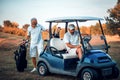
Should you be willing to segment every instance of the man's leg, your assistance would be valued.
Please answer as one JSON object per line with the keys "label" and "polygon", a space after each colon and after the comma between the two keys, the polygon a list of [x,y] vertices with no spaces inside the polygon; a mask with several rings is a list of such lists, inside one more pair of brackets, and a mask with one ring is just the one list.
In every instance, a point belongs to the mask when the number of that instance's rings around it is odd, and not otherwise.
{"label": "man's leg", "polygon": [[80,60],[82,57],[82,49],[81,48],[77,48],[76,52]]}
{"label": "man's leg", "polygon": [[37,71],[36,70],[37,65],[36,64],[36,57],[32,57],[32,63],[34,68],[30,71],[33,72]]}
{"label": "man's leg", "polygon": [[30,54],[32,61],[33,66],[34,68],[30,71],[32,72],[36,71],[36,49],[37,47],[33,45],[31,45],[30,48]]}
{"label": "man's leg", "polygon": [[32,57],[32,59],[33,67],[36,68],[37,67],[36,64],[36,57]]}

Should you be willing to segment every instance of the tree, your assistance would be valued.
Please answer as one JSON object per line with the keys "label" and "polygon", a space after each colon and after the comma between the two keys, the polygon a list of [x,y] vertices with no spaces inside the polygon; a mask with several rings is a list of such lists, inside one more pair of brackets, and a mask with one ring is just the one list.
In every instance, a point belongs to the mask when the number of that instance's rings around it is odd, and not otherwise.
{"label": "tree", "polygon": [[101,33],[101,31],[99,23],[94,24],[96,25],[91,25],[90,28],[90,33],[94,35],[102,34]]}
{"label": "tree", "polygon": [[120,37],[120,0],[118,0],[118,1],[114,8],[108,9],[109,17],[106,17],[107,25],[107,27],[110,31],[111,29],[111,34],[116,35],[114,34],[118,34]]}
{"label": "tree", "polygon": [[13,25],[10,27],[18,28],[19,24],[16,22],[12,22],[11,24]]}
{"label": "tree", "polygon": [[3,29],[1,24],[0,27],[0,32],[2,32],[2,28]]}
{"label": "tree", "polygon": [[5,20],[4,22],[3,20],[4,27],[7,27],[18,28],[19,24],[16,22],[12,22],[9,20]]}
{"label": "tree", "polygon": [[0,25],[0,28],[2,28],[2,25]]}
{"label": "tree", "polygon": [[58,22],[57,24],[53,25],[52,29],[52,33],[54,36],[58,25]]}
{"label": "tree", "polygon": [[9,20],[5,20],[4,22],[3,20],[4,27],[11,27],[12,25],[11,21]]}
{"label": "tree", "polygon": [[82,34],[90,34],[90,28],[85,26],[83,26],[79,29],[81,30]]}
{"label": "tree", "polygon": [[23,30],[27,31],[27,30],[30,25],[28,24],[24,24],[23,26]]}
{"label": "tree", "polygon": [[120,1],[120,0],[118,0],[117,4],[118,3],[119,5]]}

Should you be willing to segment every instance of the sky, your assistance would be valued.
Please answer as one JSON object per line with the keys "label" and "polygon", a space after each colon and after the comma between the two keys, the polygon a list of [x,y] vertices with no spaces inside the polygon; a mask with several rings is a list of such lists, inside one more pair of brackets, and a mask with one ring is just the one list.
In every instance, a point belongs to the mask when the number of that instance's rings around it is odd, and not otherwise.
{"label": "sky", "polygon": [[38,23],[39,23],[44,26],[47,26],[45,21],[50,18],[56,17],[73,16],[89,16],[98,17],[105,18],[103,17],[110,15],[107,12],[108,9],[112,8],[116,5],[117,1],[118,0],[0,0],[0,25],[3,25],[3,21],[6,20],[10,20],[12,22],[17,22],[19,25],[19,27],[23,26],[25,24],[30,24],[30,19],[34,17],[36,17],[38,19]]}

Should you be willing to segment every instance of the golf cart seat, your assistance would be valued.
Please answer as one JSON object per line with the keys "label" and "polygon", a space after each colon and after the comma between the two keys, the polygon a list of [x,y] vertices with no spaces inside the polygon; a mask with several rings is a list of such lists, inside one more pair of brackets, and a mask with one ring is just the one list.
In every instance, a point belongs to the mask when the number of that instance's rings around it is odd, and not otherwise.
{"label": "golf cart seat", "polygon": [[[67,53],[66,46],[64,42],[62,42],[64,41],[59,38],[52,38],[50,42],[50,46],[56,48],[59,52],[63,51],[65,53],[61,53],[63,57],[63,59],[69,59],[74,58],[78,58],[76,54],[71,54]],[[59,54],[58,53],[58,55],[59,55]]]}

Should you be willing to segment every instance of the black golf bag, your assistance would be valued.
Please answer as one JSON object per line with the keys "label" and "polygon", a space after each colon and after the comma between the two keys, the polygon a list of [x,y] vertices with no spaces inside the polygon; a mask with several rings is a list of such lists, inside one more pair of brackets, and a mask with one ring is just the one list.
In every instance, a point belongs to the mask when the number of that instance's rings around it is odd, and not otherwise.
{"label": "black golf bag", "polygon": [[15,56],[14,56],[16,64],[17,71],[22,72],[23,72],[26,67],[27,69],[27,62],[26,57],[27,49],[24,43],[22,46],[21,44],[15,52],[14,51]]}

